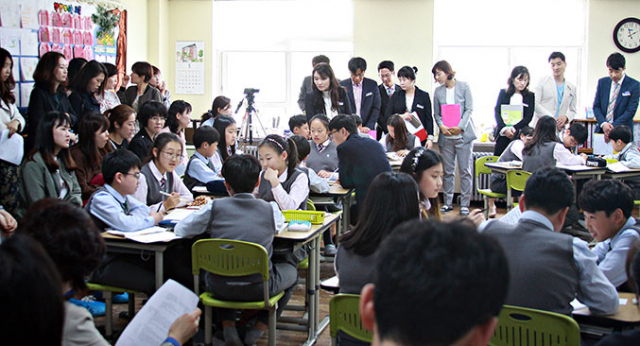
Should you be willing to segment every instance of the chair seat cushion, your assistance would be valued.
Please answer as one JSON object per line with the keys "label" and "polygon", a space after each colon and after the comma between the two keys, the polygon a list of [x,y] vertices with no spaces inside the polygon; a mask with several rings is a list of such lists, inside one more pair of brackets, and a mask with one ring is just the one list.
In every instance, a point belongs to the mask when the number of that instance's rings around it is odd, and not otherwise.
{"label": "chair seat cushion", "polygon": [[[248,302],[232,301],[220,300],[215,298],[211,292],[205,292],[200,295],[201,302],[206,306],[209,306],[221,308],[238,309],[269,309],[265,305],[264,300]],[[284,291],[276,295],[269,298],[269,304],[273,307],[283,297]]]}
{"label": "chair seat cushion", "polygon": [[492,198],[503,198],[508,196],[505,194],[493,192],[492,190],[488,189],[478,189],[477,192],[481,194],[485,195]]}

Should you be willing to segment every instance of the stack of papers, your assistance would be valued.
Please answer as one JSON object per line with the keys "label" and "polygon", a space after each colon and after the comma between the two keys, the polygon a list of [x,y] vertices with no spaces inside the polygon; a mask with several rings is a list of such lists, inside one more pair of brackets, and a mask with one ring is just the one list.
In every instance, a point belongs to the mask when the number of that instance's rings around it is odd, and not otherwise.
{"label": "stack of papers", "polygon": [[179,238],[172,231],[168,231],[164,228],[155,226],[138,231],[134,232],[125,232],[114,230],[107,230],[107,233],[112,235],[121,236],[134,241],[143,243],[164,242],[170,241]]}
{"label": "stack of papers", "polygon": [[621,162],[617,162],[615,163],[609,164],[607,165],[607,169],[613,172],[617,173],[629,171],[631,170]]}

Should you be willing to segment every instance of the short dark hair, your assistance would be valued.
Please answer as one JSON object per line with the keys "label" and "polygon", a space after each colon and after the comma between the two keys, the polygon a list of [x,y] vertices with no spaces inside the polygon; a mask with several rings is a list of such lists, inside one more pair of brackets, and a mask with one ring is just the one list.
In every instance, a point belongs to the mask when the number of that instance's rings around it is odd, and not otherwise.
{"label": "short dark hair", "polygon": [[134,74],[135,72],[138,76],[142,77],[144,82],[148,83],[150,79],[154,76],[153,71],[152,64],[151,66],[148,62],[140,61],[133,64],[131,69]]}
{"label": "short dark hair", "polygon": [[298,135],[294,135],[289,138],[295,143],[295,144],[297,151],[298,162],[302,162],[309,155],[310,151],[310,147],[309,140],[306,138],[302,136]]}
{"label": "short dark hair", "polygon": [[106,155],[102,163],[102,171],[104,180],[108,184],[112,184],[114,178],[117,173],[127,174],[133,167],[141,168],[141,162],[137,155],[126,149],[122,148],[111,152]]}
{"label": "short dark hair", "polygon": [[62,288],[58,273],[50,258],[39,243],[27,235],[19,233],[4,240],[0,247],[0,304],[4,312],[0,316],[0,338],[4,344],[17,345],[25,343],[27,337],[30,345],[60,345],[62,340],[65,309],[61,292]]}
{"label": "short dark hair", "polygon": [[293,132],[294,128],[298,127],[302,127],[305,124],[307,124],[307,119],[305,115],[293,115],[289,120],[288,124],[291,131]]}
{"label": "short dark hair", "polygon": [[485,323],[499,314],[506,297],[509,281],[508,263],[503,250],[497,241],[486,235],[477,232],[474,226],[467,221],[443,222],[431,220],[422,221],[414,220],[406,222],[395,228],[391,235],[385,239],[377,253],[376,260],[377,277],[375,281],[374,300],[375,317],[379,334],[381,340],[390,340],[405,345],[451,345],[475,326]]}
{"label": "short dark hair", "polygon": [[350,134],[357,134],[358,130],[356,123],[352,116],[344,114],[339,114],[332,119],[329,123],[329,127],[330,131],[338,131],[344,127]]}
{"label": "short dark hair", "polygon": [[181,114],[185,112],[189,113],[193,110],[191,104],[183,100],[177,100],[172,102],[168,110],[167,115],[165,126],[169,127],[170,131],[173,133],[178,133],[179,123],[177,118],[177,114]]}
{"label": "short dark hair", "polygon": [[415,80],[418,69],[417,67],[403,66],[398,72],[397,74],[398,78],[403,77],[403,78],[407,78],[411,80]]}
{"label": "short dark hair", "polygon": [[634,205],[634,191],[627,185],[616,179],[609,179],[605,180],[591,180],[585,184],[579,197],[579,205],[582,210],[591,213],[595,213],[599,211],[604,211],[607,217],[618,208],[621,209],[625,217],[628,218],[632,216]]}
{"label": "short dark hair", "polygon": [[[74,78],[71,86],[74,91],[84,93],[88,93],[87,89],[91,80],[101,74],[105,77],[99,88],[97,92],[98,94],[102,94],[104,89],[104,81],[108,78],[106,69],[103,64],[95,60],[93,60],[86,63],[80,70]],[[78,116],[82,116],[85,114],[78,114]]]}
{"label": "short dark hair", "polygon": [[354,57],[350,59],[348,63],[348,67],[349,71],[355,74],[359,68],[362,72],[366,71],[367,67],[367,63],[366,63],[365,59],[364,59],[360,57]]}
{"label": "short dark hair", "polygon": [[380,70],[385,68],[393,72],[394,70],[394,64],[392,61],[388,60],[384,60],[379,63],[377,68],[379,72]]}
{"label": "short dark hair", "polygon": [[83,67],[88,61],[85,58],[77,57],[68,61],[67,78],[66,84],[68,87],[72,86],[76,76]]}
{"label": "short dark hair", "polygon": [[103,65],[105,68],[107,72],[107,74],[106,78],[109,78],[113,76],[118,74],[119,71],[115,65],[111,63],[103,63]]}
{"label": "short dark hair", "polygon": [[549,62],[554,59],[559,58],[564,62],[566,62],[564,53],[558,52],[552,52],[548,59],[548,63]]}
{"label": "short dark hair", "polygon": [[312,59],[312,65],[314,66],[319,63],[323,63],[330,64],[330,58],[324,55],[317,55],[319,56],[314,56]]}
{"label": "short dark hair", "polygon": [[624,125],[618,125],[612,129],[609,135],[609,138],[614,141],[618,140],[622,140],[623,143],[627,144],[631,142],[632,140],[632,132],[630,128],[628,126]]}
{"label": "short dark hair", "polygon": [[236,193],[251,193],[258,182],[261,168],[257,159],[251,155],[231,155],[224,163],[221,170],[221,173],[225,180],[233,190]]}
{"label": "short dark hair", "polygon": [[137,116],[138,122],[141,130],[147,127],[148,121],[153,117],[157,115],[167,119],[167,107],[161,102],[152,100],[143,103],[139,109]]}
{"label": "short dark hair", "polygon": [[569,128],[569,129],[568,133],[575,138],[576,142],[580,143],[584,143],[586,140],[588,135],[587,130],[585,126],[579,123],[573,123]]}
{"label": "short dark hair", "polygon": [[68,202],[50,198],[38,201],[30,207],[28,213],[29,217],[22,220],[20,231],[30,235],[41,243],[56,266],[63,282],[70,281],[73,290],[80,293],[86,290],[85,277],[89,276],[101,263],[106,251],[105,244],[99,231],[87,212]]}
{"label": "short dark hair", "polygon": [[441,60],[436,63],[433,67],[431,71],[435,79],[436,71],[436,70],[440,70],[447,75],[447,80],[452,80],[455,76],[456,72],[452,69],[451,65],[445,60]]}
{"label": "short dark hair", "polygon": [[200,148],[204,142],[210,144],[220,141],[220,135],[218,131],[214,128],[210,126],[201,126],[195,130],[193,137],[193,142],[196,148]]}
{"label": "short dark hair", "polygon": [[624,69],[626,65],[626,61],[625,57],[621,54],[616,52],[617,53],[612,53],[607,59],[606,65],[611,68],[615,70],[619,70],[620,68]]}
{"label": "short dark hair", "polygon": [[529,178],[526,183],[524,193],[525,207],[528,209],[535,208],[543,210],[547,214],[551,215],[555,214],[565,208],[569,207],[573,204],[575,192],[573,184],[565,172],[555,167],[547,167],[536,170]]}
{"label": "short dark hair", "polygon": [[529,136],[533,136],[534,132],[534,130],[532,127],[528,126],[525,126],[521,128],[518,134],[518,138],[521,135]]}
{"label": "short dark hair", "polygon": [[357,127],[359,128],[363,123],[361,116],[357,114],[352,114],[352,116],[355,122]]}
{"label": "short dark hair", "polygon": [[128,120],[131,114],[135,114],[135,111],[129,106],[125,104],[121,104],[109,110],[105,111],[104,115],[108,118],[110,124],[109,128],[109,132],[112,133],[117,131],[115,125],[116,123],[121,126]]}

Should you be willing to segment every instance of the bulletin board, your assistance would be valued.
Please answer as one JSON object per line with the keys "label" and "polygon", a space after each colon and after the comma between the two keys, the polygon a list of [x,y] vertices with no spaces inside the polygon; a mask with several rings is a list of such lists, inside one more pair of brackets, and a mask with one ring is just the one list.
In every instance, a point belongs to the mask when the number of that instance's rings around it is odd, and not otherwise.
{"label": "bulletin board", "polygon": [[111,32],[106,33],[97,25],[93,23],[92,14],[98,13],[98,7],[92,4],[68,2],[59,2],[40,0],[20,0],[16,1],[0,0],[0,46],[8,50],[12,55],[14,63],[13,74],[16,84],[14,91],[16,98],[16,105],[21,108],[28,106],[30,93],[34,85],[33,74],[39,58],[48,51],[56,51],[61,53],[69,60],[80,57],[90,60],[94,60],[116,64],[117,54],[117,42],[119,31],[118,24]]}

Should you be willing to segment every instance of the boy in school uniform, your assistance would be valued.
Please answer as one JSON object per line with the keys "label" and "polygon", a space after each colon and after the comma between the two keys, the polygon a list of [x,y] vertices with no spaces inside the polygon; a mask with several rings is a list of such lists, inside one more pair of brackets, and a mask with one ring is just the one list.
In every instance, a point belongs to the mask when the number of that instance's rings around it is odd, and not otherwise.
{"label": "boy in school uniform", "polygon": [[567,130],[562,138],[562,142],[566,148],[570,150],[571,152],[575,154],[575,150],[579,144],[583,143],[586,141],[588,134],[586,129],[584,125],[577,123],[573,123]]}
{"label": "boy in school uniform", "polygon": [[611,283],[620,290],[622,285],[626,292],[627,274],[625,270],[625,264],[628,252],[640,238],[640,229],[636,224],[636,220],[631,216],[634,207],[633,192],[628,186],[616,179],[598,180],[592,180],[587,183],[579,197],[580,207],[584,211],[586,227],[598,243],[591,251],[597,255],[598,266]]}
{"label": "boy in school uniform", "polygon": [[[224,184],[231,197],[219,199],[210,202],[198,211],[190,215],[178,223],[175,228],[175,235],[182,237],[191,237],[208,232],[211,238],[238,240],[261,244],[267,251],[271,260],[277,221],[273,213],[280,213],[278,207],[263,200],[257,199],[251,194],[259,182],[260,165],[255,157],[248,155],[233,155],[224,162],[221,173],[225,179]],[[221,299],[254,300],[262,299],[262,281],[258,284],[243,277],[237,279],[206,274],[207,289]],[[283,263],[269,263],[270,271],[269,291],[270,297],[285,290],[285,294],[279,302],[277,312],[278,317],[290,298],[297,281],[297,265],[291,256]],[[242,345],[235,326],[234,310],[220,309],[219,315],[222,320],[224,337],[227,345]],[[253,345],[267,328],[268,316],[267,311],[261,311],[258,316],[258,323],[245,335],[244,344]]]}
{"label": "boy in school uniform", "polygon": [[305,161],[309,155],[310,151],[310,145],[307,139],[300,135],[295,135],[290,138],[295,142],[298,155],[298,161],[300,162],[298,168],[299,168],[308,175],[309,179],[310,186],[310,190],[317,193],[325,193],[329,191],[330,187],[326,179],[320,178],[314,170],[307,167]]}
{"label": "boy in school uniform", "polygon": [[[633,139],[632,131],[627,125],[617,125],[609,134],[610,142],[614,150],[618,154],[607,155],[603,158],[610,159],[616,159],[625,166],[632,169],[636,169],[640,168],[640,154]],[[640,178],[629,178],[623,180],[634,192],[634,199],[640,199]]]}
{"label": "boy in school uniform", "polygon": [[194,132],[193,140],[196,150],[188,162],[183,180],[185,185],[191,192],[195,186],[205,186],[208,182],[215,181],[219,181],[223,180],[221,176],[216,173],[213,169],[213,165],[210,160],[217,150],[220,135],[215,128],[208,126],[201,126]]}
{"label": "boy in school uniform", "polygon": [[307,117],[304,115],[295,115],[290,118],[289,123],[289,127],[291,131],[294,135],[298,135],[302,136],[307,139],[310,139],[310,132],[309,125],[307,121]]}

